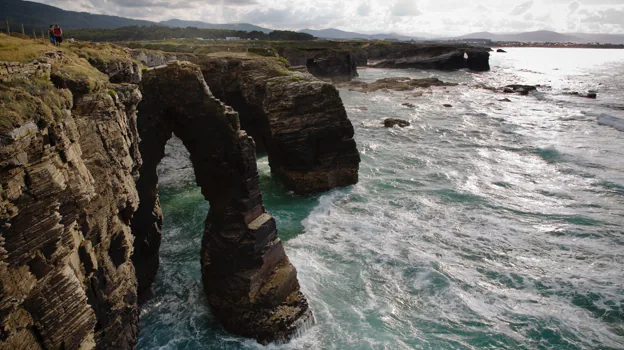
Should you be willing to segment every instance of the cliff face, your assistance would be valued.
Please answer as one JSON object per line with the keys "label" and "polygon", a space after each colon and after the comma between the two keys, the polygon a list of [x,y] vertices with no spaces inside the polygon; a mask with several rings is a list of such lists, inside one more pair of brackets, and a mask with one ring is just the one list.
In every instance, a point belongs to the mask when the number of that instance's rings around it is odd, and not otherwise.
{"label": "cliff face", "polygon": [[327,79],[337,82],[349,81],[358,76],[356,56],[350,51],[344,50],[311,49],[291,48],[279,48],[278,52],[280,56],[285,58],[292,66],[306,66],[309,73],[318,78]]}
{"label": "cliff face", "polygon": [[272,172],[278,176],[287,187],[300,194],[328,190],[335,187],[343,187],[357,183],[360,158],[354,139],[353,127],[347,115],[337,90],[332,84],[323,82],[307,74],[288,70],[278,61],[272,59],[222,58],[201,57],[195,59],[200,66],[207,82],[214,94],[239,112],[242,126],[267,153]]}
{"label": "cliff face", "polygon": [[365,55],[369,61],[378,61],[372,66],[382,68],[414,68],[423,69],[454,70],[466,68],[476,71],[486,71],[490,70],[489,61],[489,49],[458,44],[437,44],[385,43],[383,44],[370,44],[362,48],[359,52],[360,55]]}
{"label": "cliff face", "polygon": [[[276,222],[263,207],[256,164],[254,140],[242,130],[238,113],[215,98],[202,77],[213,69],[232,68],[212,80],[217,89],[245,108],[245,123],[258,123],[255,137],[267,146],[275,172],[301,192],[321,190],[357,182],[358,155],[353,138],[353,130],[334,87],[301,73],[290,73],[277,61],[247,63],[233,59],[206,59],[203,73],[195,64],[176,62],[142,73],[126,52],[90,53],[88,46],[48,53],[37,62],[26,64],[0,62],[0,349],[131,349],[137,344],[140,297],[147,298],[157,269],[162,215],[159,206],[156,167],[163,156],[165,143],[174,134],[180,138],[190,153],[198,185],[210,203],[200,255],[204,288],[214,313],[229,331],[264,342],[290,340],[301,323],[313,322],[313,315],[299,286],[296,270],[288,260],[277,234]],[[258,118],[252,117],[249,111],[259,111]],[[88,63],[96,64],[107,76]],[[128,84],[140,78],[140,85]]]}
{"label": "cliff face", "polygon": [[10,349],[49,349],[110,348],[114,344],[119,348],[129,348],[136,344],[138,312],[136,305],[136,282],[130,257],[133,238],[129,225],[130,217],[138,205],[138,196],[134,184],[140,160],[132,146],[137,144],[138,136],[134,127],[135,108],[141,94],[135,86],[109,85],[103,75],[73,55],[68,57],[51,54],[36,64],[16,66],[1,77],[0,86],[3,102],[0,106],[2,125],[0,132],[0,280],[0,347]]}
{"label": "cliff face", "polygon": [[[144,163],[138,185],[141,204],[133,221],[136,236],[134,260],[138,271],[156,271],[152,257],[159,247],[161,218],[153,214],[158,212],[156,167],[164,155],[165,144],[173,133],[180,138],[189,151],[197,182],[210,206],[206,221],[201,253],[202,275],[205,290],[214,313],[230,332],[255,338],[264,343],[276,340],[287,340],[295,333],[298,323],[313,319],[306,300],[300,291],[296,270],[288,260],[278,236],[275,221],[265,210],[260,193],[254,142],[241,128],[237,113],[212,96],[198,67],[189,63],[173,63],[166,66],[148,71],[141,86],[145,98],[140,106],[139,130]],[[148,289],[154,275],[145,276],[138,274],[140,289]]]}

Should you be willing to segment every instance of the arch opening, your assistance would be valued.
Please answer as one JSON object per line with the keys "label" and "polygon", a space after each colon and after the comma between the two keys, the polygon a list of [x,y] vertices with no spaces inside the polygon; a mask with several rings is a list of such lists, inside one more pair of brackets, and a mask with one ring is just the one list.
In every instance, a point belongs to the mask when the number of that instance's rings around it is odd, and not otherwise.
{"label": "arch opening", "polygon": [[[241,130],[237,112],[213,97],[205,83],[199,68],[191,63],[176,63],[146,72],[142,83],[143,101],[139,107],[138,125],[143,163],[137,185],[140,203],[132,221],[132,231],[135,236],[133,260],[136,270],[140,300],[144,302],[150,295],[150,290],[158,269],[158,251],[160,246],[163,221],[158,196],[158,182],[157,167],[164,156],[165,144],[175,134],[189,152],[197,184],[210,206],[205,222],[200,257],[204,289],[213,313],[229,332],[254,338],[263,343],[291,338],[296,332],[298,324],[313,318],[305,297],[300,291],[296,270],[288,260],[278,236],[275,221],[265,210],[259,187],[259,177],[256,165],[256,149],[252,138]],[[273,317],[278,310],[281,317]],[[184,91],[180,91],[179,86],[185,86]]]}

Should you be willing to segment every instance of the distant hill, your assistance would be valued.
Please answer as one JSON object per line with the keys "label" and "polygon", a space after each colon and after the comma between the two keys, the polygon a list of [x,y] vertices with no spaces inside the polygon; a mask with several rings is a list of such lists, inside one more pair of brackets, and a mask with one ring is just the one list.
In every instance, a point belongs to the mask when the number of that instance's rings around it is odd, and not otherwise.
{"label": "distant hill", "polygon": [[585,41],[590,42],[597,42],[603,44],[607,43],[608,44],[624,44],[624,34],[600,34],[578,33],[571,33],[571,35],[581,38]]}
{"label": "distant hill", "polygon": [[498,34],[487,32],[483,32],[473,33],[454,38],[452,39],[488,39],[494,41],[506,41],[529,42],[554,42],[558,43],[569,42],[573,42],[577,43],[586,41],[581,38],[573,35],[563,34],[552,31],[544,31],[537,31],[521,33]]}
{"label": "distant hill", "polygon": [[[0,20],[8,19],[11,27],[11,31],[17,31],[21,30],[21,23],[25,26],[27,33],[31,33],[33,28],[38,31],[47,29],[50,24],[59,24],[65,30],[88,28],[101,28],[108,29],[136,25],[142,26],[156,24],[153,22],[131,19],[114,16],[92,14],[81,12],[66,11],[52,6],[28,1],[14,0],[0,0]],[[5,29],[3,24],[0,28]]]}
{"label": "distant hill", "polygon": [[223,24],[215,24],[199,21],[188,21],[176,19],[170,19],[172,20],[163,21],[159,23],[159,24],[171,27],[178,27],[182,28],[191,27],[195,27],[205,29],[215,29],[234,30],[247,31],[249,32],[254,31],[258,31],[266,33],[271,33],[272,29],[265,28],[251,24],[245,23]]}
{"label": "distant hill", "polygon": [[419,38],[401,35],[395,33],[383,34],[365,34],[354,32],[343,31],[338,29],[332,28],[318,30],[304,29],[299,32],[307,33],[319,38],[348,40],[349,39],[369,39],[382,40],[386,39],[407,40],[422,40]]}

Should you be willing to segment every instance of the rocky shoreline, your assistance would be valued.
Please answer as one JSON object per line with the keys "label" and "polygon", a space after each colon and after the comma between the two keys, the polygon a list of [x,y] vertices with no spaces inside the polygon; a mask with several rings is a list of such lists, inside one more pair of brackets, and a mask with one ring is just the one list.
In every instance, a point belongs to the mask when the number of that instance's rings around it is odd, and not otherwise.
{"label": "rocky shoreline", "polygon": [[[275,58],[253,59],[186,57],[193,62],[180,62],[153,52],[138,53],[157,67],[146,69],[125,49],[113,46],[94,48],[88,44],[45,54],[46,46],[32,48],[41,51],[36,61],[24,57],[24,62],[0,64],[0,113],[0,286],[0,338],[4,349],[132,349],[137,344],[140,303],[148,299],[157,268],[163,216],[159,206],[156,167],[164,155],[164,144],[175,133],[189,150],[198,186],[210,204],[200,256],[204,289],[213,311],[228,331],[263,342],[286,341],[296,334],[298,325],[313,322],[313,314],[299,287],[296,269],[288,260],[278,236],[276,222],[264,208],[256,164],[256,144],[261,144],[269,155],[272,171],[289,187],[299,193],[311,193],[354,184],[358,179],[359,155],[353,137],[353,130],[335,86],[288,67]],[[24,47],[32,43],[2,36],[0,40]]]}

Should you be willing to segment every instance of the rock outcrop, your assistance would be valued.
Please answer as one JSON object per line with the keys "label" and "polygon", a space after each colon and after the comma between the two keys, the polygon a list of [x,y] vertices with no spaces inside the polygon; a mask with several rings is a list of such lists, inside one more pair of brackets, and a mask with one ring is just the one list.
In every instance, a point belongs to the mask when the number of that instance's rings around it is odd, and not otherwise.
{"label": "rock outcrop", "polygon": [[357,183],[360,158],[354,139],[354,131],[337,90],[332,84],[320,81],[307,74],[289,70],[280,62],[272,58],[254,59],[235,57],[226,58],[200,57],[194,59],[200,66],[211,91],[220,99],[238,111],[240,115],[241,127],[253,137],[259,148],[267,152],[272,172],[278,176],[287,187],[301,194],[323,191],[336,187],[343,187]]}
{"label": "rock outcrop", "polygon": [[313,49],[289,48],[279,48],[278,52],[280,56],[285,58],[293,66],[306,66],[309,72],[314,76],[323,79],[328,79],[332,81],[339,82],[349,81],[358,76],[357,70],[358,60],[353,52],[345,50]]}
{"label": "rock outcrop", "polygon": [[536,86],[528,85],[512,84],[514,85],[509,85],[504,88],[503,87],[503,92],[506,93],[517,93],[521,95],[529,95],[530,92],[537,91],[537,87]]}
{"label": "rock outcrop", "polygon": [[398,126],[402,128],[407,127],[411,125],[408,121],[400,119],[394,118],[388,118],[384,120],[384,126],[387,128],[391,128],[395,126]]}
{"label": "rock outcrop", "polygon": [[423,44],[401,43],[394,43],[390,44],[370,44],[363,47],[360,52],[364,52],[369,61],[377,61],[372,66],[380,68],[410,68],[444,70],[456,70],[465,68],[476,71],[486,71],[490,70],[489,61],[489,49],[464,45],[450,44]]}
{"label": "rock outcrop", "polygon": [[[156,167],[163,155],[165,143],[175,133],[189,151],[198,184],[209,205],[200,255],[203,283],[212,310],[228,331],[265,342],[290,340],[301,324],[313,323],[313,315],[299,286],[296,270],[288,260],[277,234],[276,222],[265,210],[260,192],[254,140],[242,129],[238,113],[213,97],[197,65],[177,62],[146,71],[137,87],[134,64],[97,65],[110,77],[92,67],[83,47],[80,56],[72,51],[53,52],[33,63],[0,63],[0,295],[0,349],[132,349],[137,344],[140,298],[147,298],[157,270],[162,218],[159,206]],[[353,140],[353,130],[335,88],[304,73],[275,74],[271,69],[288,72],[278,60],[246,62],[226,59],[210,59],[203,62],[203,76],[212,69],[232,68],[213,77],[218,90],[242,107],[259,143],[266,144],[275,172],[302,193],[355,183],[360,159]],[[125,51],[112,54],[117,62],[133,62]]]}
{"label": "rock outcrop", "polygon": [[144,98],[141,104],[138,125],[141,141],[140,148],[144,161],[138,184],[141,205],[133,220],[135,239],[133,260],[137,266],[139,290],[146,291],[155,276],[148,272],[156,270],[162,220],[159,216],[156,167],[164,155],[165,143],[174,134],[180,138],[189,151],[197,182],[210,206],[202,242],[201,261],[204,288],[213,311],[229,331],[243,336],[252,337],[263,343],[279,340],[284,341],[293,336],[299,323],[312,321],[313,316],[299,287],[296,270],[288,260],[278,236],[275,221],[265,210],[260,193],[254,142],[241,128],[237,113],[212,96],[198,67],[190,63],[173,63],[163,67],[147,71],[141,86]]}
{"label": "rock outcrop", "polygon": [[135,106],[141,96],[136,86],[110,84],[102,74],[73,55],[61,56],[51,52],[50,58],[15,69],[0,81],[0,91],[4,101],[0,106],[0,184],[0,349],[49,349],[132,348],[137,340],[138,309],[136,303],[136,282],[133,265],[130,259],[133,238],[128,221],[138,205],[138,197],[134,183],[141,160],[133,148],[139,142],[135,126]]}
{"label": "rock outcrop", "polygon": [[392,78],[383,78],[372,83],[368,83],[360,81],[353,81],[348,84],[352,91],[354,91],[366,93],[381,90],[410,91],[419,88],[424,88],[446,86],[457,86],[457,83],[450,83],[444,82],[436,78],[432,78],[412,79],[408,77],[394,77]]}
{"label": "rock outcrop", "polygon": [[177,56],[170,53],[148,50],[136,49],[134,50],[130,50],[130,55],[135,59],[139,61],[148,67],[153,67],[166,65],[168,63],[177,60]]}

